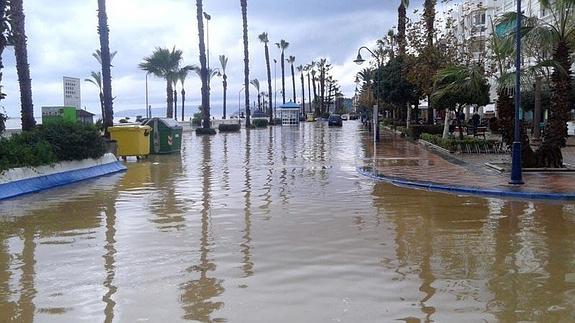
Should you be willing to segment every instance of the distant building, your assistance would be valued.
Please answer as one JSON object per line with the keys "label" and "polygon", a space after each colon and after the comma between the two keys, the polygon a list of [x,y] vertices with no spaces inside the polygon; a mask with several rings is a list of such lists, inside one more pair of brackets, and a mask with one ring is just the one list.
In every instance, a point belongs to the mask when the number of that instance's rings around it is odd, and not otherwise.
{"label": "distant building", "polygon": [[77,109],[81,109],[81,84],[79,78],[63,77],[63,84],[64,102],[64,106],[70,107],[74,107]]}

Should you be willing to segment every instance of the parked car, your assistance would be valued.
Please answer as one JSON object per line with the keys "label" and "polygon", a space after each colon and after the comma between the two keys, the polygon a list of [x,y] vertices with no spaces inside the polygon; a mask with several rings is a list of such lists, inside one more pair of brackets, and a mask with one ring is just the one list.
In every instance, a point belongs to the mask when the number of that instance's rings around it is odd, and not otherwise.
{"label": "parked car", "polygon": [[328,126],[342,126],[342,119],[340,115],[336,114],[333,114],[329,116],[328,121]]}

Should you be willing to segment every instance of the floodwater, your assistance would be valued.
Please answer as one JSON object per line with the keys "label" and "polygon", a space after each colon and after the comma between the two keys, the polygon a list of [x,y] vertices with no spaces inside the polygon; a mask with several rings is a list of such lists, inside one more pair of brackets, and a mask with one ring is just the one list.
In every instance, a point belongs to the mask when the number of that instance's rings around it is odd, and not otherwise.
{"label": "floodwater", "polygon": [[570,322],[575,319],[575,210],[574,204],[518,201],[455,196],[400,188],[361,177],[356,172],[367,152],[359,123],[347,121],[342,128],[329,129],[323,124],[307,124],[297,128],[275,128],[208,137],[185,134],[182,155],[152,157],[144,162],[128,162],[128,172],[0,203],[0,322],[173,322],[189,320],[203,322]]}

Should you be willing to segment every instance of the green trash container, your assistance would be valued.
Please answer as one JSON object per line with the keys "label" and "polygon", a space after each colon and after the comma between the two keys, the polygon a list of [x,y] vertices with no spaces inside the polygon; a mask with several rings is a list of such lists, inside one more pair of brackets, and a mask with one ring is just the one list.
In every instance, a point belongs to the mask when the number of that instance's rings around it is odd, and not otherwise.
{"label": "green trash container", "polygon": [[176,121],[172,119],[154,117],[144,121],[143,124],[151,127],[150,142],[150,154],[168,154],[180,152],[182,140],[182,126]]}

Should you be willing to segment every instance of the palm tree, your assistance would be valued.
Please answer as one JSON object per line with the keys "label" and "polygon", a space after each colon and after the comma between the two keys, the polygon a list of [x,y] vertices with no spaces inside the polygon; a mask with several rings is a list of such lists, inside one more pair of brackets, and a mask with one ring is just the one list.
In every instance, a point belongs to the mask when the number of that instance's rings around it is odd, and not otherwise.
{"label": "palm tree", "polygon": [[407,20],[406,9],[409,5],[409,0],[400,0],[400,5],[398,9],[398,32],[397,39],[399,47],[399,56],[405,56],[406,40],[406,24]]}
{"label": "palm tree", "polygon": [[[208,74],[206,53],[206,49],[204,37],[203,6],[202,0],[196,0],[198,29],[199,39],[199,49],[200,69],[200,73],[202,85],[201,89],[202,99],[203,121],[203,129],[211,129],[210,104],[210,94]],[[207,132],[212,134],[216,132],[209,131]],[[201,132],[202,130],[196,130]],[[208,130],[203,130],[204,132]]]}
{"label": "palm tree", "polygon": [[[102,74],[100,71],[96,72],[92,71],[91,74],[91,78],[85,79],[85,81],[94,84],[99,90],[99,97],[101,109],[102,120],[105,120],[105,116],[104,97],[103,93]],[[99,64],[101,70],[102,64],[102,55],[100,50],[96,49],[92,55],[96,60]],[[114,58],[118,51],[110,52],[110,62],[112,62]]]}
{"label": "palm tree", "polygon": [[291,66],[292,82],[292,88],[293,98],[293,102],[296,103],[296,99],[295,80],[295,76],[294,67],[295,57],[290,55],[287,61],[290,65]]}
{"label": "palm tree", "polygon": [[281,51],[281,61],[282,81],[282,99],[284,105],[285,103],[285,73],[284,56],[285,48],[286,50],[289,46],[289,42],[284,41],[286,40],[282,40],[278,43],[276,43],[276,45]]}
{"label": "palm tree", "polygon": [[[186,95],[185,88],[185,81],[188,75],[190,70],[196,70],[199,68],[196,66],[191,65],[193,66],[188,65],[183,68],[180,69],[176,74],[177,79],[179,80],[182,86],[181,97],[182,97],[181,112],[181,120],[184,121],[185,119],[185,93]],[[175,100],[175,106],[177,106],[177,100]]]}
{"label": "palm tree", "polygon": [[98,29],[100,41],[101,62],[102,68],[102,83],[103,89],[102,89],[104,100],[104,106],[105,114],[104,125],[107,134],[107,128],[113,126],[113,103],[111,79],[111,61],[112,57],[110,53],[109,44],[109,29],[107,21],[106,4],[106,0],[98,0]]}
{"label": "palm tree", "polygon": [[256,88],[258,96],[258,110],[261,111],[261,100],[260,87],[260,83],[258,79],[254,79],[250,81],[250,84],[254,86]]}
{"label": "palm tree", "polygon": [[270,60],[269,55],[269,51],[268,42],[269,44],[268,34],[265,32],[258,36],[260,41],[264,44],[265,56],[267,71],[268,84],[269,108],[269,121],[271,125],[274,122],[273,117],[272,109],[273,109],[271,97],[272,97],[271,71]]}
{"label": "palm tree", "polygon": [[243,32],[244,58],[244,79],[245,95],[246,117],[246,126],[247,128],[251,127],[250,109],[249,94],[249,47],[248,30],[247,17],[247,0],[240,0],[241,8],[242,12]]}
{"label": "palm tree", "polygon": [[320,116],[319,107],[317,100],[318,100],[317,95],[316,76],[317,72],[315,69],[315,62],[312,62],[312,68],[311,72],[312,76],[312,81],[314,98],[312,102],[315,107],[314,112],[315,116],[318,117]]}
{"label": "palm tree", "polygon": [[221,55],[220,54],[219,59],[221,66],[223,78],[223,119],[226,119],[226,115],[227,95],[227,76],[226,71],[228,60],[228,59],[225,55]]}
{"label": "palm tree", "polygon": [[[571,102],[570,97],[572,89],[571,78],[571,57],[573,53],[573,36],[575,32],[575,0],[540,0],[541,7],[550,12],[550,22],[546,21],[537,17],[526,17],[522,30],[526,40],[539,43],[543,48],[547,44],[554,44],[552,58],[555,65],[551,77],[551,83],[552,93],[550,111],[548,119],[548,128],[541,146],[537,152],[539,167],[563,167],[561,148],[566,146],[567,129],[566,122],[568,121]],[[515,12],[504,15],[502,23],[511,23],[516,20]]]}
{"label": "palm tree", "polygon": [[143,61],[139,64],[139,68],[160,78],[164,78],[166,82],[167,105],[166,116],[168,118],[173,118],[173,91],[172,84],[176,74],[180,67],[180,63],[182,59],[182,51],[174,48],[171,51],[168,49],[157,47],[151,56],[145,57]]}
{"label": "palm tree", "polygon": [[4,68],[2,60],[2,55],[5,49],[9,43],[9,34],[11,29],[10,20],[9,22],[10,13],[8,12],[9,6],[9,2],[6,0],[0,0],[0,100],[4,99],[5,95],[1,90],[2,88],[1,84],[3,76],[2,69]]}
{"label": "palm tree", "polygon": [[306,115],[305,114],[305,86],[304,75],[305,67],[301,65],[300,64],[297,68],[297,71],[300,72],[301,81],[302,95],[302,114]]}
{"label": "palm tree", "polygon": [[30,70],[28,60],[25,27],[25,16],[23,10],[23,0],[11,0],[10,7],[12,18],[12,29],[16,60],[16,64],[21,96],[21,108],[22,130],[26,131],[31,129],[35,126],[34,111],[32,97]]}
{"label": "palm tree", "polygon": [[[307,72],[308,88],[308,92],[309,110],[310,112],[314,111],[312,109],[311,87],[311,81],[310,72],[313,67],[312,64],[309,64],[305,66],[305,71]],[[305,111],[305,107],[304,105],[304,109]]]}
{"label": "palm tree", "polygon": [[99,97],[101,108],[102,121],[103,119],[104,121],[105,117],[104,99],[103,92],[102,79],[102,75],[100,71],[96,72],[92,71],[91,74],[91,78],[84,79],[86,83],[87,82],[94,84],[97,88],[98,86],[99,93]]}
{"label": "palm tree", "polygon": [[[425,20],[426,28],[427,48],[427,52],[430,53],[433,49],[433,44],[435,32],[434,26],[436,13],[435,8],[437,0],[424,0],[424,11],[423,15]],[[431,91],[425,93],[428,99],[428,118],[427,122],[430,124],[433,124],[433,109],[432,104],[430,98]],[[432,88],[432,79],[430,82],[426,82],[428,86],[427,85],[428,90]],[[434,74],[436,72],[436,68],[429,71]]]}

